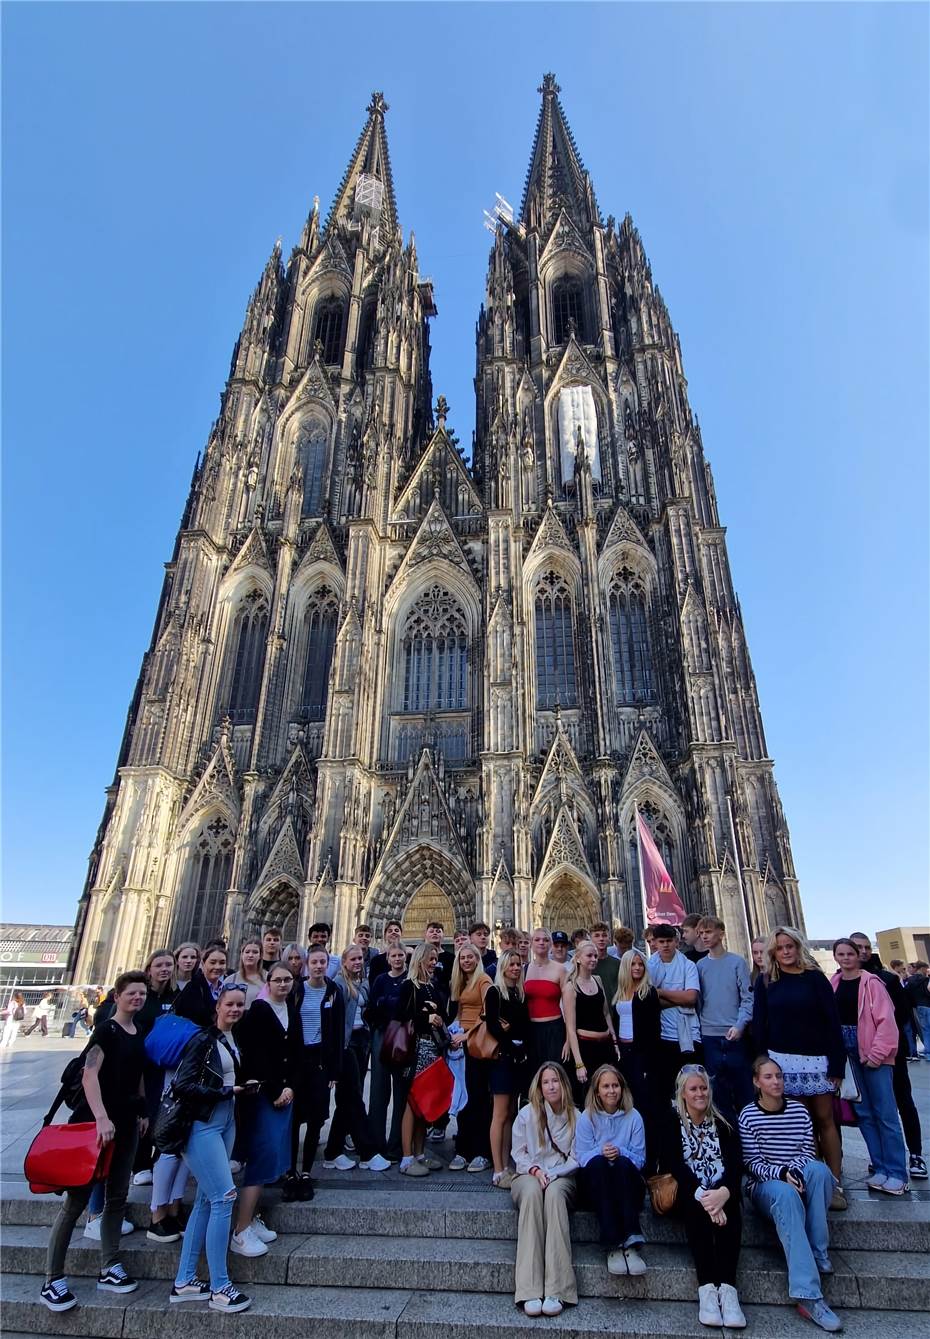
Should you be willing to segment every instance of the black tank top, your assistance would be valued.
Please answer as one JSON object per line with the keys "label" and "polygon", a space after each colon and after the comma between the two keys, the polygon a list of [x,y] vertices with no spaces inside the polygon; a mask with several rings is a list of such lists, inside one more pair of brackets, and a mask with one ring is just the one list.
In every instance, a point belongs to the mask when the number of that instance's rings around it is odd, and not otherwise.
{"label": "black tank top", "polygon": [[587,1032],[600,1033],[607,1031],[607,1025],[604,1012],[604,993],[599,984],[598,989],[590,996],[581,991],[575,982],[575,1023],[576,1029]]}

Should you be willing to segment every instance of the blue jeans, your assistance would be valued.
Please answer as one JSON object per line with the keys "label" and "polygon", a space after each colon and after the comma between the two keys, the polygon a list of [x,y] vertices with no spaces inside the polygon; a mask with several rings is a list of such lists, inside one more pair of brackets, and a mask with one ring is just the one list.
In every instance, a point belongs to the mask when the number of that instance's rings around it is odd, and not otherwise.
{"label": "blue jeans", "polygon": [[909,1165],[893,1089],[893,1066],[884,1064],[873,1070],[861,1063],[857,1052],[846,1051],[862,1099],[856,1106],[857,1120],[876,1173],[907,1183],[909,1176]]}
{"label": "blue jeans", "polygon": [[755,1210],[773,1222],[785,1254],[788,1270],[789,1296],[794,1299],[821,1299],[822,1295],[818,1265],[826,1262],[829,1242],[828,1209],[837,1183],[826,1164],[811,1159],[803,1168],[805,1191],[803,1197],[788,1183],[776,1179],[747,1186],[747,1195]]}
{"label": "blue jeans", "polygon": [[915,1005],[914,1010],[924,1047],[923,1059],[930,1062],[930,1007],[921,1005]]}
{"label": "blue jeans", "polygon": [[218,1101],[209,1121],[195,1121],[183,1153],[184,1159],[198,1183],[198,1193],[185,1231],[176,1280],[178,1287],[188,1283],[195,1275],[200,1256],[205,1248],[212,1292],[218,1291],[230,1283],[227,1267],[227,1258],[233,1205],[236,1195],[229,1163],[235,1135],[234,1100],[227,1099]]}
{"label": "blue jeans", "polygon": [[907,1044],[909,1058],[913,1059],[918,1058],[917,1044],[916,1035],[913,1023],[909,1022],[904,1025],[902,1031]]}
{"label": "blue jeans", "polygon": [[753,1101],[754,1095],[750,1066],[742,1037],[730,1042],[725,1037],[703,1035],[704,1064],[713,1081],[714,1099],[723,1114],[735,1124],[742,1108]]}

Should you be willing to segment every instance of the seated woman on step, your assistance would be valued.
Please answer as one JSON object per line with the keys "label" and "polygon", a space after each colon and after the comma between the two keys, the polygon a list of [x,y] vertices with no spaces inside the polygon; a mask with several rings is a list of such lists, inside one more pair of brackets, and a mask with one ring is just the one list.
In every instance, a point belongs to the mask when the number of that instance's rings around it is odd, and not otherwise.
{"label": "seated woman on step", "polygon": [[683,1220],[699,1286],[699,1322],[705,1326],[743,1328],[746,1324],[735,1287],[742,1228],[740,1201],[741,1158],[738,1137],[713,1104],[711,1081],[702,1065],[685,1065],[678,1074],[672,1108],[659,1132],[659,1163],[661,1171],[671,1173],[678,1185],[673,1212]]}
{"label": "seated woman on step", "polygon": [[821,1276],[834,1273],[828,1254],[829,1238],[828,1215],[836,1181],[827,1164],[817,1160],[814,1130],[809,1113],[801,1102],[785,1097],[783,1071],[777,1061],[762,1055],[753,1064],[754,1102],[744,1107],[739,1116],[739,1132],[746,1175],[746,1193],[755,1211],[774,1222],[788,1265],[788,1290],[800,1314],[828,1332],[838,1332],[843,1325],[823,1299]]}
{"label": "seated woman on step", "polygon": [[619,1071],[612,1064],[599,1066],[590,1079],[584,1110],[579,1119],[576,1134],[576,1154],[581,1167],[581,1185],[599,1220],[601,1245],[608,1249],[607,1266],[611,1274],[638,1276],[646,1273],[646,1264],[637,1248],[644,1240],[640,1227],[640,1215],[645,1192],[645,1185],[641,1173],[645,1159],[645,1134],[642,1118],[634,1108],[631,1093]]}
{"label": "seated woman on step", "polygon": [[559,1315],[564,1304],[577,1305],[578,1293],[572,1261],[569,1214],[575,1200],[575,1175],[579,1166],[575,1153],[575,1136],[578,1114],[574,1108],[569,1081],[561,1064],[547,1063],[538,1070],[530,1085],[528,1102],[517,1115],[512,1132],[512,1154],[517,1174],[511,1185],[511,1195],[518,1212],[515,1302],[529,1317]]}

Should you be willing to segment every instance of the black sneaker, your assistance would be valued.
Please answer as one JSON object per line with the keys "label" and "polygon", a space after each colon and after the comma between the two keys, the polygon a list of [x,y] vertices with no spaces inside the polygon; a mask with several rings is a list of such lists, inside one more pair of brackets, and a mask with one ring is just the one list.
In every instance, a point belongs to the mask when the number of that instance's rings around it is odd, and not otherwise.
{"label": "black sneaker", "polygon": [[174,1243],[180,1239],[181,1234],[179,1229],[169,1215],[157,1222],[151,1222],[146,1234],[148,1240],[165,1243]]}
{"label": "black sneaker", "polygon": [[53,1312],[62,1312],[70,1310],[78,1304],[77,1299],[71,1292],[68,1287],[67,1279],[62,1277],[48,1282],[43,1286],[40,1292],[41,1301]]}
{"label": "black sneaker", "polygon": [[103,1291],[108,1291],[116,1293],[130,1293],[138,1288],[138,1282],[129,1275],[120,1263],[116,1263],[106,1271],[98,1274],[97,1289]]}
{"label": "black sneaker", "polygon": [[239,1290],[234,1284],[230,1283],[220,1290],[212,1292],[209,1302],[209,1308],[223,1312],[231,1313],[243,1311],[251,1305],[251,1298]]}
{"label": "black sneaker", "polygon": [[289,1172],[285,1175],[282,1191],[282,1201],[289,1203],[297,1201],[300,1197],[300,1191],[301,1179],[299,1174],[295,1172]]}
{"label": "black sneaker", "polygon": [[302,1202],[310,1202],[314,1197],[314,1184],[311,1175],[305,1172],[301,1174],[297,1194],[298,1200]]}
{"label": "black sneaker", "polygon": [[211,1292],[209,1284],[200,1280],[195,1277],[181,1285],[175,1284],[172,1288],[170,1296],[170,1303],[176,1303],[206,1301],[210,1300]]}
{"label": "black sneaker", "polygon": [[928,1171],[926,1161],[919,1155],[911,1154],[909,1160],[909,1170],[911,1179],[928,1179]]}

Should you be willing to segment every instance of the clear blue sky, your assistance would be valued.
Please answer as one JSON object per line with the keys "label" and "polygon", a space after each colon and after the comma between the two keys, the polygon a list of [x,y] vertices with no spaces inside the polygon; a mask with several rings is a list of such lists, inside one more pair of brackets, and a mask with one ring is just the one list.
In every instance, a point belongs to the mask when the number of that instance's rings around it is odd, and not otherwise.
{"label": "clear blue sky", "polygon": [[289,253],[316,192],[327,209],[375,88],[384,88],[400,221],[416,233],[421,270],[436,280],[433,377],[464,443],[473,429],[474,324],[483,291],[489,237],[480,224],[497,190],[519,205],[537,115],[540,75],[551,68],[604,213],[633,213],[682,342],[686,373],[711,462],[812,935],[927,922],[928,9],[919,5],[187,5],[9,3],[3,6],[4,918],[71,921],[195,457],[209,431],[249,293],[277,236]]}

